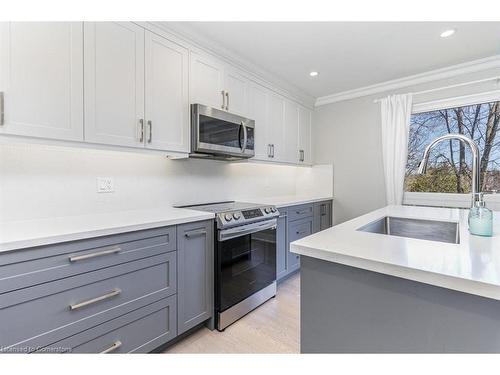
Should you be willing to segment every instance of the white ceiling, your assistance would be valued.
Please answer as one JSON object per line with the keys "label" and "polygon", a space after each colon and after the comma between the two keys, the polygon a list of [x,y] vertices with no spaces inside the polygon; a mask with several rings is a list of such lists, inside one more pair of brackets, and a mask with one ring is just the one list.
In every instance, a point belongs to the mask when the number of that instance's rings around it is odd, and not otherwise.
{"label": "white ceiling", "polygon": [[[494,55],[500,54],[500,22],[458,22],[453,23],[431,22],[292,22],[186,22],[181,26],[211,40],[232,52],[288,82],[314,97],[318,97],[379,83]],[[450,28],[456,28],[457,32],[449,38],[441,38],[439,33]],[[308,76],[311,70],[318,70],[319,74],[315,79]]]}

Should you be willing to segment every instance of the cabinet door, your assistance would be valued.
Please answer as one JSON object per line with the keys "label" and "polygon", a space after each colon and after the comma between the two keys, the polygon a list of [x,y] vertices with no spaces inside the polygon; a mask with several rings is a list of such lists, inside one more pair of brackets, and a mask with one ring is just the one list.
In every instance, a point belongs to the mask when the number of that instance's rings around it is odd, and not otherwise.
{"label": "cabinet door", "polygon": [[84,40],[85,62],[84,68],[85,100],[85,140],[90,142],[137,147],[143,147],[143,138],[141,134],[141,121],[144,121],[144,29],[132,23],[124,22],[93,22],[84,24]]}
{"label": "cabinet door", "polygon": [[330,201],[322,204],[321,210],[320,212],[321,216],[320,225],[320,230],[323,230],[331,227],[332,225],[332,202]]}
{"label": "cabinet door", "polygon": [[287,248],[287,271],[292,272],[300,267],[300,256],[291,252],[290,253],[290,248],[289,243],[300,239],[310,235],[313,233],[313,218],[311,217],[309,218],[303,219],[291,222],[288,226],[288,240],[289,240]]}
{"label": "cabinet door", "polygon": [[0,91],[4,97],[4,124],[0,126],[0,133],[67,140],[83,140],[83,22],[5,22],[0,24]]}
{"label": "cabinet door", "polygon": [[280,210],[280,215],[277,220],[276,242],[277,248],[277,280],[281,279],[281,278],[287,274],[287,245],[286,230],[287,222],[286,211]]}
{"label": "cabinet door", "polygon": [[285,102],[283,98],[271,92],[268,98],[268,127],[269,143],[273,145],[273,149],[274,153],[272,159],[278,161],[285,161],[284,132],[284,116]]}
{"label": "cabinet door", "polygon": [[326,201],[324,202],[319,202],[314,204],[314,212],[313,229],[313,233],[315,233],[326,229],[332,226],[332,201]]}
{"label": "cabinet door", "polygon": [[312,150],[311,146],[312,126],[312,115],[311,111],[305,108],[299,106],[299,114],[298,137],[299,159],[300,161],[300,150],[302,150],[302,159],[300,163],[311,165],[312,163]]}
{"label": "cabinet door", "polygon": [[213,293],[214,289],[213,274],[214,267],[213,248],[213,221],[202,221],[198,222],[185,224],[177,227],[178,254],[178,269],[177,273],[178,277],[178,335],[190,329],[213,316]]}
{"label": "cabinet door", "polygon": [[191,75],[190,79],[191,103],[198,103],[219,109],[224,109],[225,98],[223,94],[223,85],[224,69],[222,64],[213,58],[192,52],[191,55]]}
{"label": "cabinet door", "polygon": [[264,160],[270,160],[270,156],[268,130],[269,123],[268,122],[268,90],[262,86],[252,83],[249,87],[249,117],[255,121],[255,159]]}
{"label": "cabinet door", "polygon": [[226,100],[226,110],[232,113],[238,114],[242,116],[248,116],[248,86],[249,84],[248,79],[234,69],[226,68],[225,71],[224,84],[224,88],[227,93]]}
{"label": "cabinet door", "polygon": [[181,46],[146,30],[145,41],[145,83],[146,97],[145,102],[146,118],[146,147],[155,149],[182,152],[189,152],[189,107],[188,84],[188,50]]}
{"label": "cabinet door", "polygon": [[295,103],[287,100],[285,101],[284,120],[284,133],[285,137],[284,141],[285,157],[285,161],[292,163],[299,163],[298,136],[299,116],[298,105]]}

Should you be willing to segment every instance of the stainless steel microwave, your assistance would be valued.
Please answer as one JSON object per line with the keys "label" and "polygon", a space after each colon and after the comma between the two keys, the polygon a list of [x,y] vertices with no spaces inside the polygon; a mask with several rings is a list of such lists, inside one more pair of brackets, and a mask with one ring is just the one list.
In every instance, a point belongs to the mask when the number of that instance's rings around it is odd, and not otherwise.
{"label": "stainless steel microwave", "polygon": [[255,121],[228,112],[198,104],[191,104],[191,157],[210,157],[218,159],[232,160],[250,158],[255,155],[254,145],[255,135]]}

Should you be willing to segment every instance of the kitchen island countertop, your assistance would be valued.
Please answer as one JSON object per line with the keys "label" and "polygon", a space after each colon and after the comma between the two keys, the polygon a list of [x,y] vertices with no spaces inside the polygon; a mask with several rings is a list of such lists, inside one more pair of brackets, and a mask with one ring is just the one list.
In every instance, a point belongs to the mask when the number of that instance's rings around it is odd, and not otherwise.
{"label": "kitchen island countertop", "polygon": [[[349,266],[455,290],[489,298],[500,300],[500,212],[494,212],[493,237],[482,237],[469,235],[467,222],[468,210],[462,209],[417,207],[407,206],[387,206],[294,242],[291,245],[291,251],[297,254]],[[459,226],[460,243],[456,244],[439,242],[358,231],[360,227],[373,222],[385,216],[458,222]]]}

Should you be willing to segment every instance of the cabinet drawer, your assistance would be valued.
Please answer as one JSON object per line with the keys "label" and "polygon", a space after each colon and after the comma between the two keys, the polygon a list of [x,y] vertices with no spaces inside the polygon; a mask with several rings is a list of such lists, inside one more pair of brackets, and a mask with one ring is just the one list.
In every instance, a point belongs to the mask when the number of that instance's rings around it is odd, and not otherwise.
{"label": "cabinet drawer", "polygon": [[141,298],[157,293],[157,300],[176,293],[176,252],[171,252],[89,273],[4,294],[0,300],[0,339],[0,348],[9,350],[9,346],[41,345],[55,341],[54,338],[61,339],[73,334],[75,330],[95,325],[95,321],[103,322],[104,317],[99,316],[104,313],[110,319],[127,312],[127,304],[134,302]]}
{"label": "cabinet drawer", "polygon": [[306,204],[304,205],[300,205],[289,207],[287,208],[288,214],[288,219],[289,221],[293,221],[313,216],[313,205],[311,204]]}
{"label": "cabinet drawer", "polygon": [[176,237],[175,226],[155,229],[128,233],[60,244],[56,245],[39,247],[27,250],[15,251],[0,255],[0,294],[15,290],[104,268],[176,250]]}
{"label": "cabinet drawer", "polygon": [[37,351],[40,352],[51,353],[55,352],[76,353],[147,353],[176,337],[176,295],[159,301],[82,332]]}
{"label": "cabinet drawer", "polygon": [[[289,242],[295,241],[310,235],[313,233],[313,218],[307,218],[305,219],[299,220],[289,224],[288,234]],[[288,271],[292,272],[300,267],[300,256],[291,252],[288,245],[287,260]]]}
{"label": "cabinet drawer", "polygon": [[307,218],[302,220],[294,222],[289,225],[289,241],[292,242],[310,235],[313,233],[313,222],[312,218]]}

